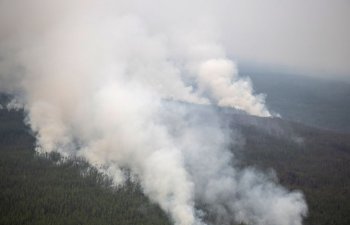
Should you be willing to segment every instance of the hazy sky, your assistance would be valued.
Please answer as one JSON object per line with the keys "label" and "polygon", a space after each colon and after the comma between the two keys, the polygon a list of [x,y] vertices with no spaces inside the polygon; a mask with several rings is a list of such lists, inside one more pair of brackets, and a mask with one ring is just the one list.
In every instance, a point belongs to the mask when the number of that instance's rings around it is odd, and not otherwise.
{"label": "hazy sky", "polygon": [[346,0],[268,0],[264,1],[258,0],[226,0],[228,7],[222,7],[219,12],[222,16],[217,18],[223,19],[224,29],[223,38],[230,53],[240,58],[257,61],[264,63],[283,65],[313,73],[317,75],[323,73],[334,78],[350,78],[350,1]]}
{"label": "hazy sky", "polygon": [[[135,0],[134,10],[139,14],[150,13],[145,17],[151,20],[144,23],[171,27],[175,24],[184,23],[180,26],[187,26],[187,21],[200,20],[208,20],[207,24],[199,28],[202,32],[206,32],[206,25],[209,32],[202,36],[213,36],[218,35],[220,40],[227,53],[241,60],[255,61],[272,65],[285,66],[312,74],[317,75],[327,74],[333,78],[350,78],[350,0],[216,0],[166,1],[147,1]],[[19,27],[20,22],[24,24],[37,22],[38,27],[44,25],[46,20],[37,20],[23,16],[28,14],[18,11],[14,12],[9,7],[11,1],[0,0],[0,4],[5,4],[2,8],[0,18],[1,33],[6,34],[12,32],[12,27]],[[59,19],[66,13],[55,9],[60,8],[66,9],[53,1],[46,3],[48,6],[32,3],[40,1],[33,0],[29,3],[21,3],[23,11],[28,9],[31,4],[34,8],[40,8],[39,12],[57,15]],[[13,14],[12,23],[6,22],[8,18],[3,14]],[[121,6],[133,4],[127,1],[119,0]],[[123,7],[118,7],[110,10],[123,11]],[[219,29],[216,35],[213,25]],[[49,7],[52,11],[47,10]]]}

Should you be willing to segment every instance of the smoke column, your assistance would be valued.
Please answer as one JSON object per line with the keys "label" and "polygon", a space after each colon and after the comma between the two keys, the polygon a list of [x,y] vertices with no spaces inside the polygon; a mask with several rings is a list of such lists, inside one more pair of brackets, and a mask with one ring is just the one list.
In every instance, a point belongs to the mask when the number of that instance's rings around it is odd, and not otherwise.
{"label": "smoke column", "polygon": [[262,225],[300,225],[307,212],[307,207],[301,193],[288,191],[279,185],[270,177],[252,169],[235,170],[233,154],[228,149],[235,143],[232,134],[210,105],[232,107],[257,116],[272,116],[264,104],[264,96],[254,94],[250,79],[239,77],[235,64],[229,59],[220,43],[220,32],[217,28],[217,19],[220,15],[220,1],[164,1],[80,0],[47,1],[41,0],[24,1],[16,0],[1,0],[0,5],[0,91],[14,95],[15,99],[10,107],[23,107],[27,115],[26,121],[37,136],[37,152],[59,152],[65,156],[81,156],[113,178],[116,185],[122,185],[125,179],[122,168],[127,168],[137,179],[146,195],[168,213],[175,225],[200,225],[208,214],[215,219],[215,224],[229,224],[233,222]]}

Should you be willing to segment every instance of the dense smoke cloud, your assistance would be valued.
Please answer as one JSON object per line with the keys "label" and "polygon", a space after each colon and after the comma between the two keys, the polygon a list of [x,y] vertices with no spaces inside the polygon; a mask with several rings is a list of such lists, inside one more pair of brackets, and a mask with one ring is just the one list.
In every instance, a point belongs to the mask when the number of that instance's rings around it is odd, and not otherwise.
{"label": "dense smoke cloud", "polygon": [[264,97],[253,93],[252,85],[248,78],[240,78],[234,63],[226,57],[224,47],[220,45],[214,19],[217,15],[211,10],[218,3],[197,1],[178,1],[170,3],[151,1],[146,3],[139,1],[86,1],[78,0],[57,2],[40,0],[25,1],[0,1],[1,26],[0,31],[0,90],[16,96],[9,107],[23,106],[27,114],[27,121],[37,137],[37,152],[57,151],[66,156],[81,156],[113,178],[116,185],[122,185],[125,178],[123,168],[128,169],[141,185],[145,194],[169,214],[176,225],[206,224],[202,221],[210,213],[218,224],[228,224],[234,221],[250,224],[273,225],[300,225],[307,209],[302,196],[299,192],[289,192],[276,184],[273,178],[250,169],[241,170],[235,169],[233,154],[227,149],[235,143],[234,136],[210,105],[232,107],[257,116],[271,116],[264,104]]}

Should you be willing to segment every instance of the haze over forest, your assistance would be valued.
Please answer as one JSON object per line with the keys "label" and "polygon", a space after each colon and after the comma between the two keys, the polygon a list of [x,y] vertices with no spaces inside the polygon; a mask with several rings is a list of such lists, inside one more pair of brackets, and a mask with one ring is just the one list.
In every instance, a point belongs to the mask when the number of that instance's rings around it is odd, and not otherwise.
{"label": "haze over forest", "polygon": [[51,1],[39,0],[25,1],[0,1],[0,192],[0,224],[164,224],[187,225],[260,225],[349,224],[350,156],[350,85],[349,81],[350,31],[348,27],[350,3],[341,0],[331,1],[246,1],[210,0],[172,1],[76,0]]}

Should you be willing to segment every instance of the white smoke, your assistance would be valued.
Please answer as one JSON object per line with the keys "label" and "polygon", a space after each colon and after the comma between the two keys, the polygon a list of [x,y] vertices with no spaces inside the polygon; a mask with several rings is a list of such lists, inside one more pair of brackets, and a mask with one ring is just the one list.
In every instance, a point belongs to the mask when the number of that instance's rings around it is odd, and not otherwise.
{"label": "white smoke", "polygon": [[[211,10],[221,2],[211,1],[189,1],[163,2],[154,0],[146,3],[139,1],[86,0],[54,1],[34,0],[30,2],[17,0],[2,0],[0,4],[0,90],[17,96],[13,103],[21,103],[28,114],[27,121],[37,136],[37,152],[57,151],[66,156],[82,156],[113,178],[116,184],[123,184],[124,176],[121,168],[127,168],[139,181],[146,195],[168,213],[176,225],[204,224],[203,219],[209,214],[213,214],[218,224],[228,224],[234,221],[250,224],[273,225],[300,225],[307,209],[301,193],[290,192],[279,186],[267,176],[250,169],[238,170],[234,168],[232,153],[228,149],[233,143],[233,137],[223,125],[214,110],[203,111],[179,102],[234,107],[253,115],[270,116],[262,95],[255,95],[250,81],[239,77],[234,63],[226,57],[224,47],[220,45],[219,31],[215,29],[215,17],[220,15]],[[198,211],[197,204],[203,204],[202,212]]]}
{"label": "white smoke", "polygon": [[200,85],[203,89],[209,89],[213,97],[217,102],[218,106],[227,106],[236,108],[247,112],[250,114],[260,116],[271,116],[271,115],[264,105],[264,100],[261,95],[255,96],[253,93],[252,86],[250,80],[246,79],[237,79],[237,72],[232,61],[225,59],[212,59],[202,63],[200,66],[198,76],[199,74],[198,81]]}

